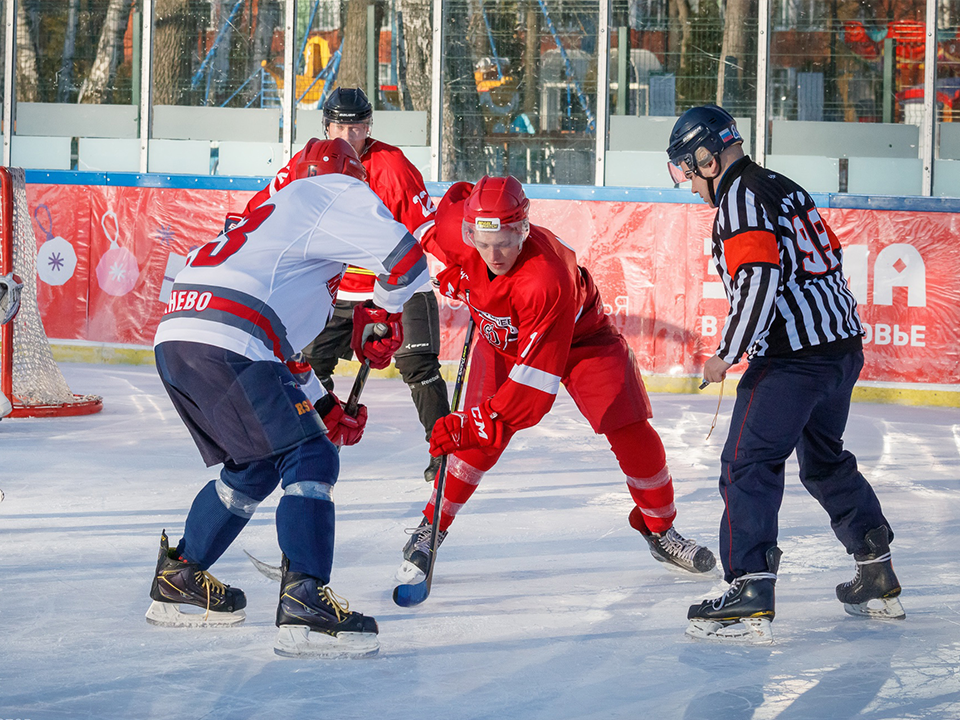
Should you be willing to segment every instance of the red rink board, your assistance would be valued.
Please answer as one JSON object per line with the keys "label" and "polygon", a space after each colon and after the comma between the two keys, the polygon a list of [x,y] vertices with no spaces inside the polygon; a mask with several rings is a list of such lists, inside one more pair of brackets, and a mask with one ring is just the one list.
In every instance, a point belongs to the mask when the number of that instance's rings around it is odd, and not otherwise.
{"label": "red rink board", "polygon": [[[27,184],[27,195],[38,243],[38,265],[45,263],[37,288],[46,333],[50,338],[150,346],[165,305],[170,279],[190,249],[216,237],[227,212],[241,210],[252,192],[240,191],[105,186]],[[531,221],[550,228],[577,251],[580,263],[592,271],[615,323],[631,345],[645,374],[694,375],[716,348],[727,305],[709,257],[708,242],[713,212],[704,205],[663,203],[535,199],[531,203]],[[954,338],[960,322],[960,215],[949,213],[824,208],[822,212],[845,247],[845,268],[868,330],[863,381],[959,385],[960,347]],[[457,358],[467,313],[442,298],[443,359]],[[45,281],[65,240],[78,257],[73,273],[58,286]]]}

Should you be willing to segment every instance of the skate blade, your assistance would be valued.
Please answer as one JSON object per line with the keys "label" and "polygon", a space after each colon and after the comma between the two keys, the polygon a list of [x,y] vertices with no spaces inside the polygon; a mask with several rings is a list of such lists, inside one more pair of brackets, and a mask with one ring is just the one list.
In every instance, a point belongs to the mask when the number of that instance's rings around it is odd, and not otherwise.
{"label": "skate blade", "polygon": [[233,612],[207,612],[205,609],[193,606],[188,606],[193,612],[183,612],[177,604],[153,601],[145,616],[148,623],[158,626],[169,627],[225,627],[241,625],[245,620],[245,613],[243,609]]}
{"label": "skate blade", "polygon": [[738,621],[726,622],[711,620],[691,620],[685,634],[691,638],[739,644],[772,644],[774,640],[771,621],[767,618],[744,618]]}
{"label": "skate blade", "polygon": [[424,572],[414,564],[405,560],[395,573],[395,579],[401,584],[417,584],[423,581],[426,576]]}
{"label": "skate blade", "polygon": [[898,597],[873,599],[866,602],[853,604],[844,602],[844,608],[847,613],[856,617],[865,617],[875,619],[892,619],[899,620],[905,618],[905,611]]}
{"label": "skate blade", "polygon": [[307,626],[281,626],[274,646],[275,655],[290,658],[360,658],[375,656],[379,650],[379,641],[377,634],[369,633],[342,632],[335,637],[321,632],[311,632]]}

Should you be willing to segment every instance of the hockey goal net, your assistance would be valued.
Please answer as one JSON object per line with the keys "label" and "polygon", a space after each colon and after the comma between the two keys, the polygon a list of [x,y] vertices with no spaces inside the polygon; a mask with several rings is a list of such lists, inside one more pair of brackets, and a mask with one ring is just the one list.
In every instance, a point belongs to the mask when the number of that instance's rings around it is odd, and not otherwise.
{"label": "hockey goal net", "polygon": [[92,414],[102,409],[102,397],[93,395],[75,395],[70,389],[55,360],[42,323],[37,300],[37,279],[36,264],[37,244],[27,205],[24,171],[19,168],[0,167],[0,274],[15,273],[23,283],[20,309],[14,319],[0,328],[0,389],[10,400],[13,406],[12,417],[62,416]]}

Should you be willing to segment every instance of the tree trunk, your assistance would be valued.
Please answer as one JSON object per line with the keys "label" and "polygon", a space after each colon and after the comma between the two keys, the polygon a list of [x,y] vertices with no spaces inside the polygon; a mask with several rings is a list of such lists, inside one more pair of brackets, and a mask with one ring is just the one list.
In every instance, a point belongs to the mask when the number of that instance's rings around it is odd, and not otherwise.
{"label": "tree trunk", "polygon": [[476,178],[483,174],[484,166],[483,137],[483,124],[479,99],[474,78],[474,62],[471,51],[470,38],[470,19],[465,10],[459,13],[445,13],[444,44],[442,50],[444,87],[442,115],[442,165],[441,180]]}
{"label": "tree trunk", "polygon": [[153,76],[154,74],[154,103],[158,105],[175,105],[182,101],[189,82],[191,70],[191,53],[196,41],[195,17],[190,13],[190,0],[155,0]]}
{"label": "tree trunk", "polygon": [[[35,102],[39,100],[38,56],[36,41],[36,28],[29,20],[25,1],[21,0],[17,5],[16,54],[16,98],[18,102]],[[5,0],[11,2],[14,0]]]}
{"label": "tree trunk", "polygon": [[[399,4],[402,10],[403,45],[404,64],[399,70],[404,76],[404,108],[428,112],[428,126],[429,128],[432,93],[432,53],[433,47],[432,4],[431,0],[399,0]],[[408,99],[410,107],[406,108]]]}
{"label": "tree trunk", "polygon": [[115,75],[123,47],[123,36],[126,30],[133,4],[132,0],[110,0],[100,36],[97,52],[89,73],[79,92],[78,103],[93,104],[102,104],[106,93]]}
{"label": "tree trunk", "polygon": [[754,0],[727,0],[723,39],[721,48],[716,99],[717,104],[725,107],[733,113],[743,108],[750,106],[747,79],[751,74],[748,68],[752,55],[752,47],[755,37],[755,21]]}
{"label": "tree trunk", "polygon": [[57,102],[63,103],[68,101],[72,89],[73,77],[73,65],[75,53],[78,16],[79,0],[69,0],[68,18],[65,30],[64,47],[60,73],[58,80]]}
{"label": "tree trunk", "polygon": [[378,94],[378,66],[376,49],[374,53],[374,88],[367,87],[367,7],[371,4],[375,4],[374,38],[379,38],[383,17],[383,3],[373,3],[366,0],[347,0],[344,20],[342,54],[338,73],[337,84],[342,87],[359,87],[363,89],[376,109]]}

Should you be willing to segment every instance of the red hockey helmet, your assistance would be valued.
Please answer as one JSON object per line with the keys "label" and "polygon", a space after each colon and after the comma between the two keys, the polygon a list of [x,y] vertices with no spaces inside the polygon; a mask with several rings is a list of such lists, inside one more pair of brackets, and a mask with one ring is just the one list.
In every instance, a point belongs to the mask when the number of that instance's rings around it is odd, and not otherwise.
{"label": "red hockey helmet", "polygon": [[473,188],[465,202],[462,230],[464,242],[474,246],[477,233],[498,233],[501,238],[513,236],[517,238],[517,244],[522,243],[529,233],[529,222],[528,218],[529,202],[524,193],[521,183],[514,176],[498,177],[484,176]]}
{"label": "red hockey helmet", "polygon": [[319,140],[315,138],[310,140],[304,148],[294,169],[294,179],[330,174],[344,174],[365,182],[367,181],[367,173],[353,148],[346,140],[340,139]]}

